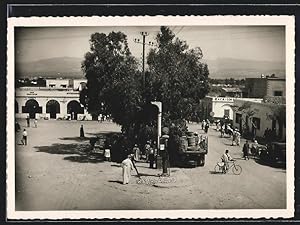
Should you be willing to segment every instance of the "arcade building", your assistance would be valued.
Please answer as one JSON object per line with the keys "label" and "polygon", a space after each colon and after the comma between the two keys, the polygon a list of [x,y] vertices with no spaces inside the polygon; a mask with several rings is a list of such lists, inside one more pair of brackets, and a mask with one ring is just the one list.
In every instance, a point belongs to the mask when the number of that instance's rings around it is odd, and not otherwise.
{"label": "arcade building", "polygon": [[61,119],[82,120],[90,120],[93,118],[80,103],[79,100],[79,93],[82,87],[86,84],[86,80],[81,79],[79,80],[55,79],[46,80],[46,87],[21,87],[16,89],[15,94],[15,108],[16,118],[25,118],[28,116],[33,119],[33,118],[40,119],[44,118],[47,119]]}

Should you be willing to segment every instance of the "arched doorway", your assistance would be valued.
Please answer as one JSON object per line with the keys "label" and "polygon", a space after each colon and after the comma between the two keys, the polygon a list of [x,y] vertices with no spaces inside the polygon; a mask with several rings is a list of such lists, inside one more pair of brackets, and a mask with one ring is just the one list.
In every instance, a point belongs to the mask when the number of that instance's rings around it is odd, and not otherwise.
{"label": "arched doorway", "polygon": [[56,114],[59,113],[60,113],[60,105],[58,101],[54,100],[51,100],[47,102],[46,107],[46,113],[49,113],[50,115],[50,119],[56,119]]}
{"label": "arched doorway", "polygon": [[82,107],[81,106],[79,102],[75,100],[70,101],[67,105],[67,113],[71,115],[71,120],[77,120],[77,114],[83,114],[84,112],[84,108]]}
{"label": "arched doorway", "polygon": [[15,113],[19,113],[19,106],[17,101],[15,101]]}
{"label": "arched doorway", "polygon": [[30,99],[24,104],[26,105],[22,107],[22,113],[29,113],[29,117],[34,120],[36,113],[42,113],[42,107],[40,107],[38,102],[34,99]]}

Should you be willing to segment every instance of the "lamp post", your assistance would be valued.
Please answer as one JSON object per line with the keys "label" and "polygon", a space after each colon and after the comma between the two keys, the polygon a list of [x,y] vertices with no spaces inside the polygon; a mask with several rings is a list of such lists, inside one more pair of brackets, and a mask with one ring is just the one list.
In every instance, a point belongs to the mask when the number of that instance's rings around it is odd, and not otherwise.
{"label": "lamp post", "polygon": [[158,133],[157,131],[158,134],[157,141],[157,148],[159,151],[160,143],[161,131],[161,127],[162,111],[162,102],[157,101],[153,101],[150,103],[158,107],[158,118],[157,127],[158,131],[157,129]]}

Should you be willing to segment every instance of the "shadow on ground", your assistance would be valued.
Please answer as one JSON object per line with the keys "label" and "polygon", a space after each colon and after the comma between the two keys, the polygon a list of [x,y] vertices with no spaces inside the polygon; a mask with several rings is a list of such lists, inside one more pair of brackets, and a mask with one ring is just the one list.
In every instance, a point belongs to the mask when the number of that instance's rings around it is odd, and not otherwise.
{"label": "shadow on ground", "polygon": [[103,136],[110,137],[108,136],[118,135],[122,133],[120,132],[116,132],[106,131],[108,132],[103,131],[102,132],[94,133],[86,132],[87,135],[98,136]]}
{"label": "shadow on ground", "polygon": [[139,176],[147,176],[145,177],[150,176],[159,177],[161,176],[153,174],[139,173]]}
{"label": "shadow on ground", "polygon": [[58,138],[61,140],[68,140],[80,142],[88,140],[90,140],[90,138],[86,137],[64,137],[62,138]]}
{"label": "shadow on ground", "polygon": [[122,184],[124,183],[118,180],[110,180],[107,182],[114,183]]}
{"label": "shadow on ground", "polygon": [[210,171],[209,172],[210,174],[223,175],[223,173],[222,172]]}
{"label": "shadow on ground", "polygon": [[36,148],[38,152],[43,152],[51,154],[61,154],[72,155],[74,154],[76,156],[68,156],[64,157],[64,160],[68,160],[73,162],[86,163],[96,163],[103,162],[103,157],[98,154],[90,153],[89,154],[90,149],[90,145],[88,144],[54,144],[50,146],[37,146],[33,147]]}
{"label": "shadow on ground", "polygon": [[286,164],[282,162],[273,162],[265,161],[261,159],[255,159],[255,162],[261,165],[268,166],[275,168],[277,168],[285,170],[286,168]]}

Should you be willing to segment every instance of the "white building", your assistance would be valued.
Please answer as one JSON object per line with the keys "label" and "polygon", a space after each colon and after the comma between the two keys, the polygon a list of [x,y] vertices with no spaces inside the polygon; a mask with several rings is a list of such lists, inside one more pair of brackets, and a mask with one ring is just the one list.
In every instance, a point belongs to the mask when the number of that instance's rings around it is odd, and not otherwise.
{"label": "white building", "polygon": [[91,119],[91,117],[80,103],[79,100],[79,92],[71,88],[64,88],[42,87],[23,87],[16,89],[15,98],[15,106],[16,118],[26,118],[29,114],[30,118],[39,118],[48,117],[49,119],[53,119],[66,117],[81,120],[85,115],[86,119]]}
{"label": "white building", "polygon": [[216,97],[206,96],[202,101],[202,108],[204,117],[207,118],[214,117],[212,118],[217,119],[227,117],[232,120],[233,118],[233,112],[231,108],[231,104],[232,106],[234,102],[234,98],[224,97]]}
{"label": "white building", "polygon": [[57,89],[62,88],[69,88],[70,86],[70,80],[68,79],[46,79],[46,87],[51,88]]}
{"label": "white building", "polygon": [[280,106],[285,109],[285,104],[279,104],[267,103],[262,100],[258,101],[251,101],[251,97],[250,99],[234,99],[234,102],[233,125],[240,130],[248,132],[253,135],[254,129],[257,137],[263,137],[266,129],[271,129],[269,130],[275,129],[277,134],[281,139],[285,139],[286,132],[285,131],[285,124],[280,124],[278,120],[274,119],[274,115],[280,110]]}

